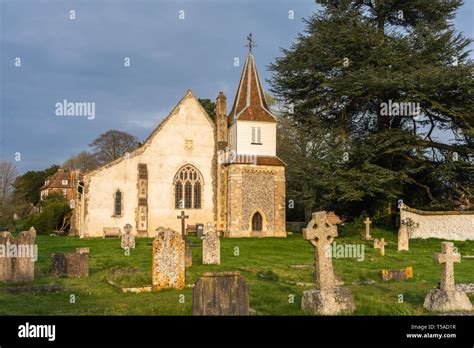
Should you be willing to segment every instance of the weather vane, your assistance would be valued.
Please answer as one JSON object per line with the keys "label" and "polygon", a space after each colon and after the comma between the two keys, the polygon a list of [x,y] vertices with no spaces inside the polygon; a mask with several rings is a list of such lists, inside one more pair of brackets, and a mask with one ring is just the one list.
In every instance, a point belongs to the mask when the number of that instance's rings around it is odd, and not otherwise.
{"label": "weather vane", "polygon": [[248,37],[247,35],[248,44],[244,46],[249,48],[249,53],[252,53],[252,48],[257,46],[254,42],[252,38],[252,33],[249,33]]}

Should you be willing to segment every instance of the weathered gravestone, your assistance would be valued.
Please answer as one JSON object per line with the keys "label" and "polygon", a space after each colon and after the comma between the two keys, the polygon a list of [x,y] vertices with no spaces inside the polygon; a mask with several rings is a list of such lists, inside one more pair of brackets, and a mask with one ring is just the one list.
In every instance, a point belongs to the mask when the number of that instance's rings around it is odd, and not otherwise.
{"label": "weathered gravestone", "polygon": [[365,240],[372,240],[372,238],[370,234],[371,230],[370,226],[372,223],[372,222],[369,217],[367,217],[364,222],[365,226]]}
{"label": "weathered gravestone", "polygon": [[130,224],[126,224],[124,227],[124,232],[121,236],[121,248],[124,249],[135,249],[135,237],[132,232],[133,228]]}
{"label": "weathered gravestone", "polygon": [[398,232],[397,251],[408,251],[409,249],[409,235],[407,226],[401,222]]}
{"label": "weathered gravestone", "polygon": [[229,272],[215,273],[207,272],[196,282],[193,291],[193,315],[249,315],[249,302],[248,287],[244,278],[237,272]]}
{"label": "weathered gravestone", "polygon": [[380,239],[375,239],[374,242],[374,248],[376,249],[380,249],[380,255],[383,256],[385,255],[385,245],[387,245],[387,242],[384,241],[384,238]]}
{"label": "weathered gravestone", "polygon": [[58,253],[52,254],[51,259],[51,271],[53,275],[60,277],[89,277],[89,248],[77,248],[76,252],[68,253]]}
{"label": "weathered gravestone", "polygon": [[380,271],[380,275],[383,281],[396,280],[398,281],[403,280],[407,280],[413,278],[413,269],[412,267],[408,267],[403,269],[390,270],[384,269]]}
{"label": "weathered gravestone", "polygon": [[35,238],[36,238],[37,232],[35,228],[33,227],[35,226],[31,226],[28,232]]}
{"label": "weathered gravestone", "polygon": [[202,238],[202,264],[213,264],[220,265],[220,240],[219,235],[214,226],[208,224],[206,228],[206,232]]}
{"label": "weathered gravestone", "polygon": [[179,233],[173,230],[160,227],[159,226],[157,235],[153,242],[152,269],[152,282],[153,290],[158,290],[168,288],[183,289],[185,284],[185,242]]}
{"label": "weathered gravestone", "polygon": [[337,226],[328,221],[326,211],[313,213],[312,218],[307,227],[303,231],[303,238],[309,242],[314,248],[314,264],[315,268],[317,289],[313,289],[303,292],[302,302],[301,306],[304,311],[314,314],[333,315],[345,312],[351,312],[355,310],[355,304],[350,289],[337,286],[332,263],[332,257],[330,251],[332,241],[338,236],[337,230]]}
{"label": "weathered gravestone", "polygon": [[35,269],[34,265],[37,258],[37,250],[35,242],[36,233],[32,233],[32,231],[23,231],[15,238],[8,232],[0,232],[0,281],[7,282],[29,282],[34,280],[34,275]]}
{"label": "weathered gravestone", "polygon": [[472,310],[472,305],[469,298],[465,292],[456,290],[454,276],[454,263],[458,263],[461,262],[461,255],[457,253],[454,253],[454,245],[450,242],[442,242],[442,253],[435,254],[435,262],[442,265],[442,272],[440,289],[432,289],[425,298],[424,305],[425,308],[430,311],[442,312],[459,311],[468,311]]}
{"label": "weathered gravestone", "polygon": [[185,241],[185,267],[187,268],[192,266],[192,254],[191,241],[186,238]]}

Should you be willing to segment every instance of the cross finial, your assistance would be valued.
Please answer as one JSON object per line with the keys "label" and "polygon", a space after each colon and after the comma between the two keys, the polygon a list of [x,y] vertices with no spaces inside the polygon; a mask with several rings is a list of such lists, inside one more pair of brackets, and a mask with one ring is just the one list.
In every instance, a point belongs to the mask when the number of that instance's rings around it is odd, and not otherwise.
{"label": "cross finial", "polygon": [[244,46],[249,48],[249,53],[252,53],[252,48],[257,46],[254,42],[252,37],[252,33],[249,33],[247,37],[248,43],[248,44]]}

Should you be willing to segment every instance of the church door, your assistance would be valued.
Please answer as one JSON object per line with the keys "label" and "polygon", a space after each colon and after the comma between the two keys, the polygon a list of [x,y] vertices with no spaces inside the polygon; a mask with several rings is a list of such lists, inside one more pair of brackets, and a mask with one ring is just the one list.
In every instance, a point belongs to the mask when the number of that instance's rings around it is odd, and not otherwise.
{"label": "church door", "polygon": [[260,213],[256,211],[252,218],[252,232],[261,232],[262,230],[262,217]]}

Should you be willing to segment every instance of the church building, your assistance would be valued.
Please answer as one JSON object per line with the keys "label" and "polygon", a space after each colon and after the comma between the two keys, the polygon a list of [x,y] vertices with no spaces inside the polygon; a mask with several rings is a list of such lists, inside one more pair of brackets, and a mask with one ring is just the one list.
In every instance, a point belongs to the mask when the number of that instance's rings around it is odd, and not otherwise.
{"label": "church building", "polygon": [[71,234],[87,237],[102,237],[109,231],[122,229],[127,224],[133,225],[133,233],[140,237],[154,237],[159,226],[181,231],[181,220],[177,218],[183,210],[187,216],[186,224],[191,225],[212,223],[225,237],[285,237],[285,164],[276,156],[276,137],[277,119],[269,110],[258,74],[253,54],[249,52],[245,63],[231,111],[228,115],[226,98],[221,91],[216,99],[216,121],[212,120],[192,92],[188,91],[171,112],[148,137],[139,148],[97,169],[84,174],[78,189],[73,217]]}

